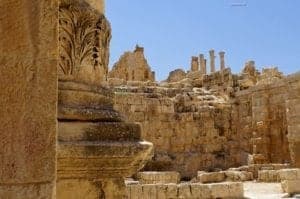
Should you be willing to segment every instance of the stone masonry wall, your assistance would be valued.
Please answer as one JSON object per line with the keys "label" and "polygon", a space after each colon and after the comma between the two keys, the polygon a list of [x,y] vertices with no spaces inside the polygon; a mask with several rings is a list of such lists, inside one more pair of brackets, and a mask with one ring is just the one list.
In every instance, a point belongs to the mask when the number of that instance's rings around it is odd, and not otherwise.
{"label": "stone masonry wall", "polygon": [[238,143],[233,135],[230,127],[231,109],[231,105],[225,102],[224,98],[216,93],[212,93],[204,89],[181,89],[157,87],[119,87],[115,89],[115,109],[123,113],[131,121],[138,122],[142,125],[143,131],[143,138],[153,143],[155,147],[155,156],[146,169],[151,170],[172,170],[179,171],[183,177],[190,177],[195,176],[198,170],[212,170],[215,168],[226,168],[239,165],[240,160],[237,156],[238,152]]}
{"label": "stone masonry wall", "polygon": [[[139,122],[143,129],[143,137],[155,144],[155,155],[152,161],[147,165],[146,170],[163,171],[173,170],[180,172],[183,178],[188,178],[194,176],[198,170],[204,170],[211,171],[217,168],[222,169],[249,164],[276,163],[290,163],[290,151],[287,133],[298,127],[292,115],[287,119],[287,105],[296,107],[298,79],[294,77],[297,81],[293,83],[294,95],[289,94],[291,89],[290,78],[281,76],[277,69],[264,70],[262,75],[257,75],[257,84],[245,89],[245,86],[241,87],[237,80],[243,78],[237,75],[232,75],[228,70],[207,75],[202,80],[189,77],[180,82],[156,84],[150,86],[145,84],[114,87],[115,95],[115,108],[124,114],[130,121]],[[195,81],[201,81],[202,88],[196,87]],[[213,77],[220,73],[220,77],[216,82]],[[220,81],[227,74],[228,82]],[[289,120],[292,127],[288,130]],[[211,79],[209,85],[207,79]]]}

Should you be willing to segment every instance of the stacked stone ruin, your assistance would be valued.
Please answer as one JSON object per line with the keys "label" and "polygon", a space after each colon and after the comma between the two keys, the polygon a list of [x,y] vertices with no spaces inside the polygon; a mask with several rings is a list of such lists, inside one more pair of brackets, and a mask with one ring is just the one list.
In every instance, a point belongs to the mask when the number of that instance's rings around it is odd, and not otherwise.
{"label": "stacked stone ruin", "polygon": [[125,198],[162,199],[244,198],[244,181],[270,182],[281,183],[283,191],[291,195],[299,193],[300,173],[300,72],[285,76],[275,66],[258,71],[254,61],[247,61],[241,73],[235,75],[225,63],[225,51],[219,52],[220,68],[216,69],[214,49],[209,51],[210,65],[209,71],[204,54],[192,57],[190,71],[179,69],[172,71],[166,81],[156,82],[155,75],[145,57],[143,47],[137,46],[133,52],[126,52],[109,72],[108,65],[111,28],[104,11],[104,0],[71,0],[49,1],[43,0],[34,2],[3,0],[4,8],[0,15],[0,27],[0,89],[1,93],[0,104],[1,115],[0,120],[0,169],[0,198],[11,199],[34,199],[38,198],[79,199],[121,199]]}

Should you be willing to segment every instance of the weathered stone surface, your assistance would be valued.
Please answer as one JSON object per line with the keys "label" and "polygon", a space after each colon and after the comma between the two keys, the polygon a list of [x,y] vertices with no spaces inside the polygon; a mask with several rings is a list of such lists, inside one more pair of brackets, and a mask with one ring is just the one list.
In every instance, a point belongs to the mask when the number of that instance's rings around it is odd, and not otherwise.
{"label": "weathered stone surface", "polygon": [[26,1],[18,1],[2,0],[0,4],[0,93],[0,146],[1,150],[0,155],[1,162],[0,171],[0,198],[14,199],[23,198],[53,198],[55,193],[56,129],[57,78],[58,56],[58,21],[57,16],[58,4],[56,0]]}
{"label": "weathered stone surface", "polygon": [[210,185],[208,184],[206,185],[198,183],[193,183],[192,185],[191,183],[191,188],[192,196],[196,198],[203,199],[208,199],[212,198],[212,194],[211,192]]}
{"label": "weathered stone surface", "polygon": [[229,181],[234,181],[232,182],[237,181],[249,181],[253,180],[253,174],[252,172],[242,171],[224,171],[226,179],[224,180]]}
{"label": "weathered stone surface", "polygon": [[279,173],[279,175],[281,180],[300,180],[300,169],[283,169],[278,171]]}
{"label": "weathered stone surface", "polygon": [[128,194],[128,199],[137,198],[158,199],[162,199],[166,198],[171,199],[203,199],[226,198],[230,199],[237,198],[243,198],[244,194],[243,185],[242,183],[232,182],[226,183],[215,183],[211,184],[193,183],[168,184],[151,184],[143,185],[137,184],[133,185],[129,184],[127,185],[131,191],[129,196]]}
{"label": "weathered stone surface", "polygon": [[292,194],[300,193],[300,187],[299,185],[300,181],[299,179],[297,180],[283,180],[281,183],[283,191],[287,193]]}
{"label": "weathered stone surface", "polygon": [[243,184],[239,182],[228,182],[224,183],[218,183],[212,184],[210,185],[211,189],[212,198],[243,198],[244,195]]}
{"label": "weathered stone surface", "polygon": [[114,64],[113,68],[112,69],[109,73],[109,78],[117,78],[122,79],[128,81],[155,81],[155,76],[154,72],[152,72],[150,67],[148,64],[146,59],[144,55],[144,48],[137,46],[136,47],[134,51],[135,52],[127,52],[122,55],[118,62]]}
{"label": "weathered stone surface", "polygon": [[137,179],[143,184],[157,184],[164,183],[162,184],[173,183],[179,183],[180,181],[180,174],[177,172],[139,172],[137,175]]}
{"label": "weathered stone surface", "polygon": [[220,182],[225,181],[225,177],[226,177],[224,172],[216,172],[206,173],[207,172],[198,174],[197,178],[199,182],[204,183],[209,183]]}
{"label": "weathered stone surface", "polygon": [[175,70],[170,72],[168,78],[167,77],[167,82],[178,82],[184,79],[185,77],[186,79],[186,75],[187,75],[185,71],[181,69],[177,69]]}
{"label": "weathered stone surface", "polygon": [[279,172],[275,170],[261,170],[263,171],[258,171],[258,181],[261,182],[276,182],[280,181],[280,179]]}

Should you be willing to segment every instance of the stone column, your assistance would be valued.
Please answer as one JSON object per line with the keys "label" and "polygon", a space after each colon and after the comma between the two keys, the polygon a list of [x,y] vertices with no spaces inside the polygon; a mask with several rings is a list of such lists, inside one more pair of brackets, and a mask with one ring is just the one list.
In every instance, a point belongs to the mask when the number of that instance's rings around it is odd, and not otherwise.
{"label": "stone column", "polygon": [[214,73],[215,71],[215,57],[214,50],[210,50],[209,52],[210,56],[210,65],[211,73]]}
{"label": "stone column", "polygon": [[225,68],[225,53],[226,52],[223,51],[219,52],[220,60],[220,69],[222,72]]}
{"label": "stone column", "polygon": [[56,162],[57,102],[57,68],[58,64],[57,60],[58,56],[58,5],[56,0],[41,0],[37,1],[23,0],[0,0],[0,6],[1,10],[0,15],[0,166],[0,198],[11,199],[32,199],[41,198],[50,199],[55,197]]}
{"label": "stone column", "polygon": [[198,57],[194,56],[191,58],[191,72],[194,72],[199,71],[199,62]]}
{"label": "stone column", "polygon": [[121,199],[126,198],[126,192],[124,178],[132,175],[142,168],[152,155],[153,144],[141,140],[141,129],[138,124],[126,123],[121,115],[113,109],[112,92],[105,87],[108,66],[109,48],[111,33],[111,28],[104,14],[90,4],[91,0],[61,0],[59,7],[59,42],[59,57],[58,102],[58,134],[57,157],[57,199],[100,199]]}
{"label": "stone column", "polygon": [[200,68],[201,74],[205,74],[203,75],[207,74],[206,67],[206,60],[204,59],[204,55],[202,54],[199,55],[200,64]]}

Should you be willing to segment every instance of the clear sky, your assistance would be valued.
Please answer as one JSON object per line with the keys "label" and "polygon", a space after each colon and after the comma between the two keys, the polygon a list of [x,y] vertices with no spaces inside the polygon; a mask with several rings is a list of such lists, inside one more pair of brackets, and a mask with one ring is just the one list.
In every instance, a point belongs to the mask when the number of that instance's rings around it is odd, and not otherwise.
{"label": "clear sky", "polygon": [[[231,67],[233,72],[239,73],[247,60],[254,60],[258,69],[268,66],[278,66],[283,73],[289,74],[300,70],[300,0],[106,0],[106,14],[112,26],[112,33],[110,65],[111,67],[125,51],[133,50],[137,43],[145,48],[145,55],[150,65],[155,72],[158,80],[166,79],[170,71],[179,68],[189,71],[191,56],[204,53],[207,59],[209,49],[215,49],[216,54],[223,49],[226,53],[226,65]],[[215,65],[220,66],[218,58]],[[242,5],[236,7],[236,2]]]}

